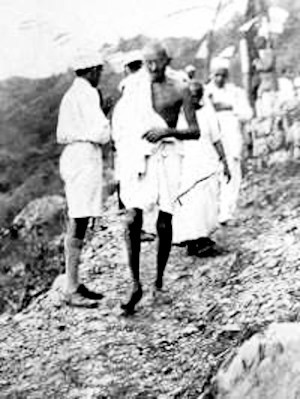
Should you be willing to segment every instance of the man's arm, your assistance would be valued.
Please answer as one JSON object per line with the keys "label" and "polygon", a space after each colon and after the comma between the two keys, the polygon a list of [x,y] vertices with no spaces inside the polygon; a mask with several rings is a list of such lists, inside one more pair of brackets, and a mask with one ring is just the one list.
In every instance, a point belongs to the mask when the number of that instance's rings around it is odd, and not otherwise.
{"label": "man's arm", "polygon": [[80,110],[83,120],[85,124],[84,140],[99,144],[105,144],[109,142],[110,138],[110,127],[108,119],[105,116],[100,106],[100,99],[99,94],[96,89],[91,89],[91,91],[80,99]]}
{"label": "man's arm", "polygon": [[224,168],[224,174],[227,178],[228,183],[231,179],[231,175],[227,161],[223,145],[220,139],[219,141],[214,142],[214,146],[217,153],[219,157],[219,159],[222,163]]}

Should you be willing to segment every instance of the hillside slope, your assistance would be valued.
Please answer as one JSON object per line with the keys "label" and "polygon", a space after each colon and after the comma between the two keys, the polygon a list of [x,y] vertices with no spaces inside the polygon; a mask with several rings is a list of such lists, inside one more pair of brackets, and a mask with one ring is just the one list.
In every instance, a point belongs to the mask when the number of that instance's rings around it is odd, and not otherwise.
{"label": "hillside slope", "polygon": [[299,286],[300,269],[299,228],[300,205],[298,192],[300,163],[288,163],[266,169],[258,174],[249,175],[243,189],[236,226],[219,229],[217,239],[231,252],[215,258],[186,257],[185,248],[173,247],[166,271],[165,280],[167,292],[160,297],[153,297],[152,286],[155,276],[155,243],[142,243],[141,273],[145,294],[133,318],[120,317],[120,304],[129,294],[131,277],[123,255],[124,245],[121,222],[112,203],[102,221],[102,225],[86,243],[82,258],[81,276],[87,285],[104,293],[105,297],[97,309],[69,308],[61,305],[56,290],[43,294],[22,312],[14,316],[2,315],[0,319],[1,338],[0,397],[37,399],[44,398],[78,399],[85,398],[129,398],[170,398],[197,399],[222,361],[245,339],[272,322],[300,321],[299,299],[292,291]]}

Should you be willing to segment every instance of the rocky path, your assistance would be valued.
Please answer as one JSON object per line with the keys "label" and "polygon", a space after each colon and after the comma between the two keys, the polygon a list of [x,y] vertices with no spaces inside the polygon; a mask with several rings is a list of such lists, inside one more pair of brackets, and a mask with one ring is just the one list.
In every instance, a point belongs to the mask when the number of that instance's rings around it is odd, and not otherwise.
{"label": "rocky path", "polygon": [[145,295],[132,318],[120,317],[119,302],[125,300],[130,291],[130,276],[124,258],[124,248],[120,221],[112,207],[96,230],[96,234],[87,244],[83,255],[82,276],[89,286],[105,292],[105,297],[98,309],[80,309],[61,307],[54,290],[41,296],[24,311],[14,316],[3,315],[0,319],[0,398],[38,399],[51,398],[85,399],[116,398],[198,398],[223,360],[248,337],[273,321],[297,321],[300,317],[300,302],[295,288],[300,287],[300,231],[298,227],[300,218],[300,164],[289,163],[247,176],[240,203],[239,218],[234,226],[221,228],[216,234],[217,240],[231,251],[227,255],[204,259],[186,256],[184,248],[173,247],[165,278],[168,294],[161,298],[152,297],[152,286],[155,275],[155,243],[143,243],[142,258],[142,277],[145,289]]}

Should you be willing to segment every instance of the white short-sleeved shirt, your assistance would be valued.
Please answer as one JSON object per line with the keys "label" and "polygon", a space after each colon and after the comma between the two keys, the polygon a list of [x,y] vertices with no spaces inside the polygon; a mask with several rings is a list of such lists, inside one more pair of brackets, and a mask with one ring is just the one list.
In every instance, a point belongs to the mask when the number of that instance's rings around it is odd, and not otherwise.
{"label": "white short-sleeved shirt", "polygon": [[89,82],[82,78],[76,78],[72,85],[63,98],[60,106],[57,130],[57,141],[61,144],[66,144],[60,159],[60,173],[65,185],[65,190],[67,201],[69,216],[73,218],[90,217],[97,217],[101,215],[102,211],[102,155],[101,144],[105,144],[109,139],[110,135],[109,130],[109,123],[100,107],[100,99],[97,90],[91,86]]}

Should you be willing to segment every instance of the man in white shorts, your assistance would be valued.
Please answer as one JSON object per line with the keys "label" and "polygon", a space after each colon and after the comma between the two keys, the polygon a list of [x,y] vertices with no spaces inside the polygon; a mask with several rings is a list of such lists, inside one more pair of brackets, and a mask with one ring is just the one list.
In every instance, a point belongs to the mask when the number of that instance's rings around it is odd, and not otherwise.
{"label": "man in white shorts", "polygon": [[108,121],[100,107],[100,98],[97,89],[103,66],[103,61],[99,54],[82,54],[75,59],[73,67],[76,76],[71,86],[65,94],[60,105],[57,130],[57,143],[65,145],[60,160],[60,172],[65,188],[69,220],[65,241],[66,286],[64,292],[66,304],[77,306],[94,306],[96,301],[104,296],[100,293],[91,292],[85,285],[79,283],[78,270],[83,242],[90,217],[99,217],[102,213],[102,151],[101,146],[109,141],[110,135]]}
{"label": "man in white shorts", "polygon": [[[158,239],[157,266],[157,274],[155,284],[155,290],[161,290],[163,286],[163,276],[171,248],[172,238],[172,217],[179,181],[179,166],[178,140],[189,139],[198,139],[200,135],[195,113],[188,84],[174,77],[168,76],[165,72],[170,60],[167,51],[163,45],[157,42],[152,42],[143,49],[145,69],[140,71],[131,86],[127,86],[124,95],[116,107],[113,119],[113,127],[116,131],[116,147],[119,152],[120,180],[120,194],[127,211],[126,230],[126,241],[129,259],[129,264],[133,279],[133,290],[130,300],[121,306],[127,315],[134,313],[136,304],[141,300],[143,293],[140,277],[140,262],[141,232],[143,220],[143,211],[151,211],[151,206],[157,204],[159,208],[159,212],[156,226]],[[180,130],[176,128],[179,113],[182,108],[189,127]]]}

